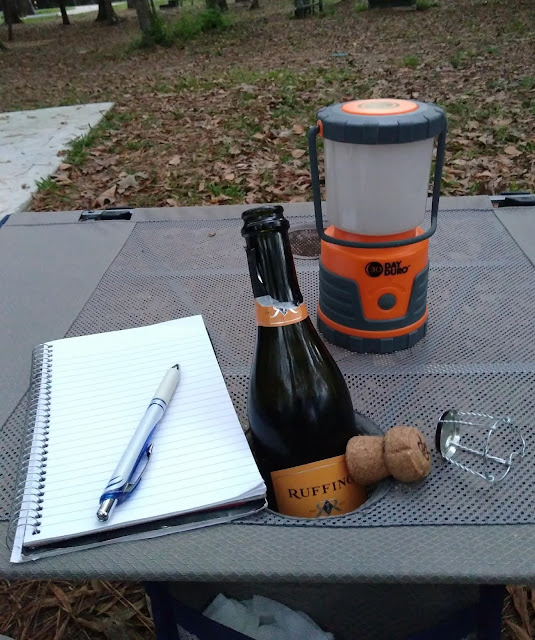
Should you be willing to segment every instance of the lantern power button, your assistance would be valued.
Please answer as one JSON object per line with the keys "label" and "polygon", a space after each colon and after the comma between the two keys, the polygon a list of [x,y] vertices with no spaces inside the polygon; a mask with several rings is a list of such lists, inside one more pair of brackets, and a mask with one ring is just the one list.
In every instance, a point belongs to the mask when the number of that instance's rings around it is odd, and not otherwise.
{"label": "lantern power button", "polygon": [[396,296],[390,293],[387,293],[380,296],[378,300],[378,304],[381,309],[386,311],[392,309],[396,305],[397,301]]}

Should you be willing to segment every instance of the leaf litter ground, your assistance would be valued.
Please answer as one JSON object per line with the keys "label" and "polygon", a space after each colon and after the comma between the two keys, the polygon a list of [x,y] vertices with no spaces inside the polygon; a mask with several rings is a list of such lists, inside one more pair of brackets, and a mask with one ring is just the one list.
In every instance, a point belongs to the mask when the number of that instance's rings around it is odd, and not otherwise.
{"label": "leaf litter ground", "polygon": [[[280,0],[273,0],[254,13],[242,5],[231,5],[232,27],[223,33],[206,34],[186,45],[150,51],[132,50],[130,43],[138,34],[134,14],[126,11],[118,27],[110,28],[78,16],[67,29],[52,21],[15,26],[15,41],[0,57],[0,112],[99,101],[115,101],[115,108],[98,128],[76,142],[53,177],[42,182],[31,206],[32,210],[68,210],[109,205],[152,206],[298,201],[311,199],[305,135],[319,108],[333,102],[359,98],[392,96],[437,102],[445,107],[450,124],[443,193],[451,195],[498,193],[504,190],[535,190],[535,6],[531,0],[446,0],[426,11],[359,11],[351,2],[329,7],[325,17],[297,21],[290,19],[291,7]],[[140,585],[94,581],[81,583],[24,581],[0,584],[0,631],[27,640],[74,638],[152,638],[151,621]],[[532,637],[534,594],[512,587],[506,608],[506,633],[512,638]]]}
{"label": "leaf litter ground", "polygon": [[155,206],[311,200],[305,132],[320,106],[357,97],[393,96],[435,101],[446,107],[450,129],[443,193],[461,195],[535,188],[535,31],[535,5],[529,0],[446,0],[427,11],[356,11],[352,5],[338,5],[327,17],[293,21],[288,6],[276,0],[258,13],[242,7],[231,7],[234,25],[226,32],[207,34],[183,47],[129,52],[128,44],[136,34],[135,18],[131,14],[115,29],[80,20],[67,30],[56,24],[23,25],[15,30],[16,45],[40,41],[39,47],[21,46],[3,54],[0,72],[0,108],[4,110],[112,100],[117,105],[105,122],[67,156],[61,171],[43,184],[32,204],[32,210],[61,210],[110,205]]}

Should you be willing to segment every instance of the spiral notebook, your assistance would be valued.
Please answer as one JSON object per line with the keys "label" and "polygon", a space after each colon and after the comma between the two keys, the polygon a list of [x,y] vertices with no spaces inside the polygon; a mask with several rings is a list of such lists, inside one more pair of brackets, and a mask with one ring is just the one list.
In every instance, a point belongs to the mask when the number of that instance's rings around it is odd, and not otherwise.
{"label": "spiral notebook", "polygon": [[[11,524],[12,563],[131,538],[145,538],[227,521],[265,508],[265,487],[231,401],[202,317],[195,316],[149,326],[48,342],[34,349],[29,406],[27,416],[27,445],[21,459],[19,487],[14,506],[20,505]],[[96,517],[99,498],[165,372],[178,361],[182,379],[153,437],[153,451],[140,483],[130,498],[114,510],[108,522],[99,522]]]}

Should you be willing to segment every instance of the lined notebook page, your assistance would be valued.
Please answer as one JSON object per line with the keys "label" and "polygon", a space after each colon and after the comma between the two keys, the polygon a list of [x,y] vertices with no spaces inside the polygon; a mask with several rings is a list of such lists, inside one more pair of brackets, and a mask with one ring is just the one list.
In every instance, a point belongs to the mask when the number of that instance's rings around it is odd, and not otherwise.
{"label": "lined notebook page", "polygon": [[[201,315],[140,328],[61,340],[52,342],[52,370],[49,445],[41,524],[38,533],[26,530],[24,544],[34,546],[103,530],[121,528],[128,524],[140,523],[260,496],[265,493],[265,487],[232,404]],[[180,363],[181,379],[169,406],[153,437],[153,452],[140,484],[130,498],[114,510],[108,522],[100,523],[96,517],[99,499],[137,425],[166,371],[176,363]]]}

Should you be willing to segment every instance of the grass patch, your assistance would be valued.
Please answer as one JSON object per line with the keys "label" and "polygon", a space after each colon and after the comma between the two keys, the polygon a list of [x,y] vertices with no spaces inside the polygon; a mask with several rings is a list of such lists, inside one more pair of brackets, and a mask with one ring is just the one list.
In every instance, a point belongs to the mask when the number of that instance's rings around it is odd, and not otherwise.
{"label": "grass patch", "polygon": [[460,68],[462,64],[465,57],[465,52],[461,50],[457,51],[451,56],[449,60],[452,67],[456,69]]}
{"label": "grass patch", "polygon": [[125,143],[125,148],[130,151],[137,151],[143,149],[148,149],[154,146],[154,144],[151,140],[145,139],[140,140],[131,140]]}
{"label": "grass patch", "polygon": [[193,76],[184,76],[177,80],[174,86],[174,90],[177,94],[184,90],[189,91],[194,91],[199,89],[200,82],[198,78]]}
{"label": "grass patch", "polygon": [[417,67],[420,63],[420,58],[416,55],[408,55],[403,58],[402,64],[406,67],[413,68]]}
{"label": "grass patch", "polygon": [[[40,15],[45,14],[43,15],[54,13],[58,13],[60,8],[54,7],[51,8],[37,9],[36,14]],[[69,8],[67,5],[66,9],[68,10]]]}
{"label": "grass patch", "polygon": [[246,193],[240,186],[232,184],[228,184],[208,183],[206,186],[209,191],[215,196],[223,195],[237,202],[243,201],[244,196],[245,197]]}
{"label": "grass patch", "polygon": [[520,86],[529,90],[534,89],[535,87],[535,78],[530,76],[527,76],[522,78],[520,82]]}
{"label": "grass patch", "polygon": [[517,18],[515,18],[509,22],[506,26],[511,33],[518,34],[523,34],[528,32],[528,27],[525,22]]}
{"label": "grass patch", "polygon": [[81,166],[86,162],[89,151],[102,136],[106,131],[119,129],[122,124],[132,121],[132,115],[127,112],[113,112],[106,115],[98,125],[90,129],[88,133],[77,138],[71,143],[70,148],[65,158],[65,162],[74,166]]}
{"label": "grass patch", "polygon": [[431,8],[440,6],[437,0],[417,0],[416,5],[416,10],[421,11],[425,11]]}
{"label": "grass patch", "polygon": [[472,115],[473,109],[472,105],[464,100],[460,99],[454,102],[442,103],[449,117],[455,117],[461,119],[467,119]]}
{"label": "grass patch", "polygon": [[85,163],[88,155],[88,151],[94,144],[98,138],[99,134],[96,127],[91,129],[88,133],[77,138],[71,143],[70,149],[66,157],[66,162],[75,166],[79,166]]}
{"label": "grass patch", "polygon": [[192,40],[203,33],[224,30],[230,26],[230,18],[217,9],[206,9],[202,11],[184,11],[176,21],[166,20],[159,16],[154,19],[151,32],[133,43],[133,48],[161,46],[168,47]]}
{"label": "grass patch", "polygon": [[52,178],[49,177],[36,181],[37,191],[41,193],[44,192],[52,193],[56,193],[59,191],[60,187]]}
{"label": "grass patch", "polygon": [[498,143],[503,144],[514,139],[516,139],[515,136],[512,136],[510,127],[506,125],[503,125],[496,128],[494,134],[496,139]]}

